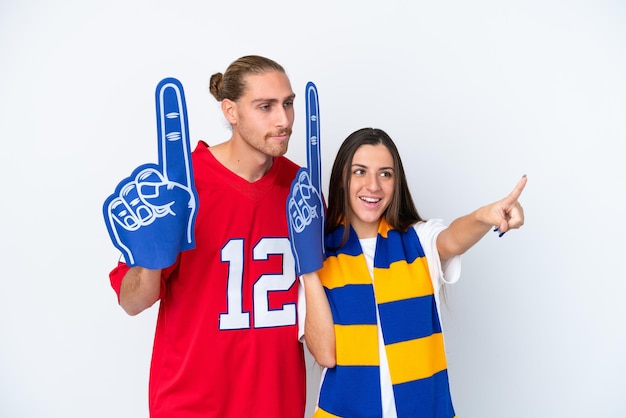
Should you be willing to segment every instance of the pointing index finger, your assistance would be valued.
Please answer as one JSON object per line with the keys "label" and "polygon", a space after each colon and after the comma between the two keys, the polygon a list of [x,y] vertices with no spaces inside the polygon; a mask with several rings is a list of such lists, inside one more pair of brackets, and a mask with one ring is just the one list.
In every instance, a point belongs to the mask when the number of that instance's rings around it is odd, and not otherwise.
{"label": "pointing index finger", "polygon": [[317,89],[313,82],[308,82],[306,88],[306,104],[307,126],[307,166],[310,173],[312,186],[317,190],[321,192],[321,168],[320,145],[320,138],[319,105]]}
{"label": "pointing index finger", "polygon": [[156,106],[159,149],[159,165],[162,169],[164,175],[168,180],[188,186],[192,184],[191,158],[186,105],[182,86],[178,79],[172,78],[165,78],[158,83],[156,90]]}
{"label": "pointing index finger", "polygon": [[506,200],[512,203],[518,200],[521,194],[524,189],[527,182],[527,177],[525,174],[518,182],[514,189],[513,190],[506,198]]}

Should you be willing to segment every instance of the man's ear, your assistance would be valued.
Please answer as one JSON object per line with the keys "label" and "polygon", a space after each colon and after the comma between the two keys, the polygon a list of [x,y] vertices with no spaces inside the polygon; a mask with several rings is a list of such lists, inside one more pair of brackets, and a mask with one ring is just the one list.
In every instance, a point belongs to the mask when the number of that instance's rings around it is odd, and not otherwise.
{"label": "man's ear", "polygon": [[231,125],[235,125],[237,121],[237,105],[234,101],[227,99],[223,99],[221,103],[221,107],[225,118]]}

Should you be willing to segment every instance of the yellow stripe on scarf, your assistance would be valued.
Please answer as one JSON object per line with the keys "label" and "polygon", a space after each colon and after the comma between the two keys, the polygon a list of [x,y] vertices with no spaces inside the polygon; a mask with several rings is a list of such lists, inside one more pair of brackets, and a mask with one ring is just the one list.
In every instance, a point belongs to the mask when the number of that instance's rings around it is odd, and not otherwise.
{"label": "yellow stripe on scarf", "polygon": [[375,282],[376,301],[379,304],[400,300],[424,296],[433,294],[433,288],[431,280],[416,280],[415,278],[425,275],[429,276],[429,271],[426,257],[417,258],[413,263],[408,264],[403,260],[394,263],[388,268],[376,268],[375,271],[376,284]]}
{"label": "yellow stripe on scarf", "polygon": [[378,335],[377,325],[334,325],[336,340],[336,358],[337,364],[344,366],[358,365],[359,366],[379,366]]}
{"label": "yellow stripe on scarf", "polygon": [[319,270],[318,273],[321,283],[328,289],[332,289],[344,286],[347,284],[371,284],[371,278],[363,255],[353,256],[345,254],[340,254],[335,257],[328,257],[324,262],[323,269]]}
{"label": "yellow stripe on scarf", "polygon": [[444,350],[444,342],[442,333],[437,333],[428,337],[387,345],[386,350],[390,363],[396,363],[395,359],[398,359],[397,363],[402,364],[402,367],[390,368],[392,383],[397,384],[427,378],[447,368]]}

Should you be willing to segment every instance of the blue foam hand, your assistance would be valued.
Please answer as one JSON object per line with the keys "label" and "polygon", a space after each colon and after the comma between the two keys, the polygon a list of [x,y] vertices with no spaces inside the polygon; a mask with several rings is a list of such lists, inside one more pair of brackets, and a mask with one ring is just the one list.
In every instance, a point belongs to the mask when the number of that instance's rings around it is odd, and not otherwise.
{"label": "blue foam hand", "polygon": [[307,167],[300,168],[291,186],[290,193],[287,200],[287,212],[289,232],[292,251],[295,259],[296,271],[300,275],[318,270],[322,267],[324,259],[324,224],[325,210],[321,193],[321,171],[319,107],[317,88],[313,83],[309,82],[306,87],[307,137]]}
{"label": "blue foam hand", "polygon": [[186,106],[182,84],[174,78],[165,78],[158,84],[155,92],[159,158],[158,164],[145,164],[134,170],[131,176],[120,182],[113,194],[106,199],[103,206],[104,219],[113,244],[122,252],[128,265],[156,269],[164,268],[173,264],[180,252],[195,247],[194,225],[198,207],[198,199],[194,184]]}

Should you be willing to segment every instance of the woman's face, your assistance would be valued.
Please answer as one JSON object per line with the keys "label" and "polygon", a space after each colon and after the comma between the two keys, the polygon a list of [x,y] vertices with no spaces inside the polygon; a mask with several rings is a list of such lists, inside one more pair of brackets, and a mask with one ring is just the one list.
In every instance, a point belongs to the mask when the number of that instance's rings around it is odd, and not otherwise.
{"label": "woman's face", "polygon": [[371,238],[376,236],[380,219],[390,203],[393,196],[396,173],[392,156],[388,149],[383,144],[377,145],[363,145],[355,152],[349,172],[349,210],[353,227],[359,238]]}

